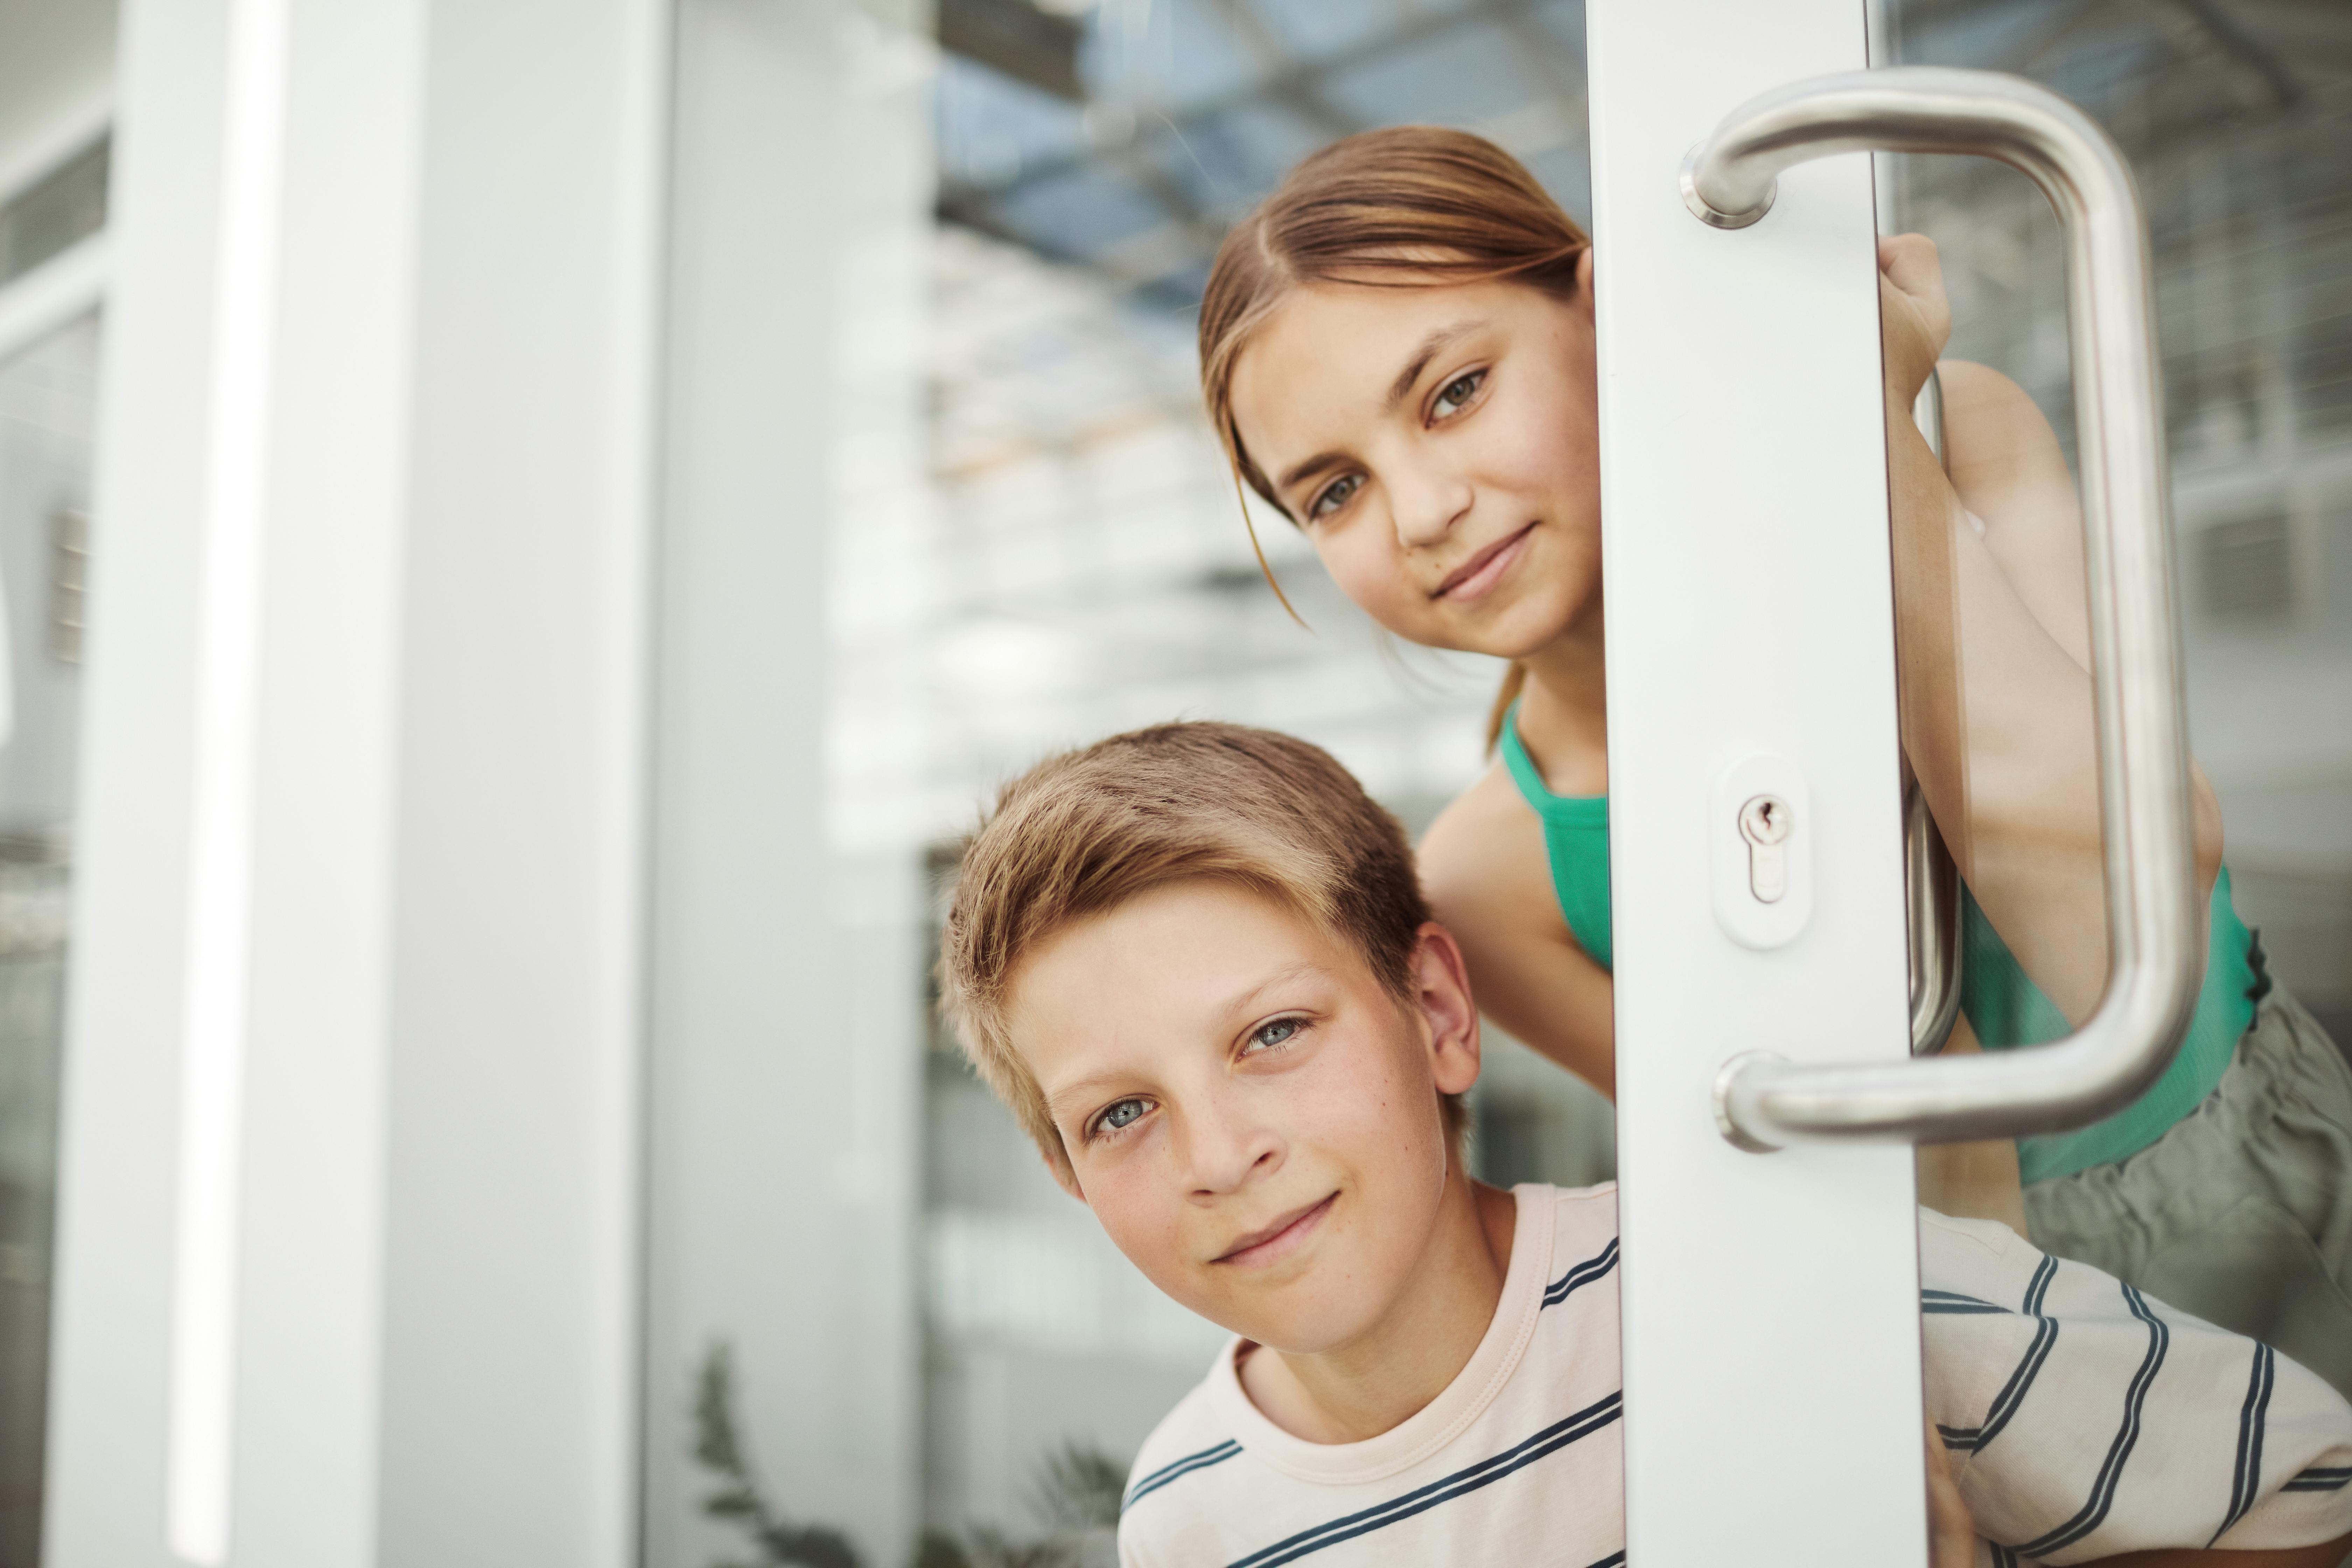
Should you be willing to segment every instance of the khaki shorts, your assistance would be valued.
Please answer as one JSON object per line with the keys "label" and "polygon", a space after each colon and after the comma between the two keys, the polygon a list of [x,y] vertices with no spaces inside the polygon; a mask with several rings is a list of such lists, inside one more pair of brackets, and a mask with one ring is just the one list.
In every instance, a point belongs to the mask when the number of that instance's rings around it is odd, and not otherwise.
{"label": "khaki shorts", "polygon": [[2264,999],[2219,1085],[2199,1108],[2147,1148],[2123,1160],[2028,1186],[2022,1191],[2031,1239],[2043,1250],[2094,1265],[2186,1312],[2262,1341],[2315,1372],[2352,1399],[2352,1067],[2312,1016],[2281,988]]}

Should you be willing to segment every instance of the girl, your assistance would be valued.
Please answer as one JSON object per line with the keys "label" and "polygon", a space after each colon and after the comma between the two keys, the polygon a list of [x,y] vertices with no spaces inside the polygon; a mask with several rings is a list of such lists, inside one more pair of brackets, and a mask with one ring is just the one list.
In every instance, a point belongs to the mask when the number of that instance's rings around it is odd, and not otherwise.
{"label": "girl", "polygon": [[[1223,242],[1204,292],[1200,328],[1203,396],[1238,476],[1303,530],[1340,587],[1388,631],[1424,646],[1486,652],[1513,661],[1490,730],[1501,761],[1441,815],[1420,850],[1432,902],[1460,940],[1486,1010],[1512,1033],[1608,1093],[1614,1079],[1592,249],[1579,228],[1507,153],[1466,132],[1406,126],[1353,136],[1309,158]],[[1903,745],[1967,886],[1961,1051],[2043,1043],[2065,1034],[2096,1006],[2107,969],[2083,558],[2073,484],[2054,436],[2021,388],[1982,366],[1942,365],[1949,479],[1906,416],[1949,331],[1934,247],[1914,235],[1881,243],[1881,281]],[[2073,1133],[1922,1152],[1923,1202],[2008,1219],[2046,1249],[2091,1262],[2199,1315],[2272,1342],[2352,1394],[2352,1070],[2307,1014],[2263,973],[2261,950],[2231,908],[2217,805],[2200,772],[2194,779],[2199,880],[2211,908],[2208,973],[2191,1032],[2166,1076],[2124,1111]]]}

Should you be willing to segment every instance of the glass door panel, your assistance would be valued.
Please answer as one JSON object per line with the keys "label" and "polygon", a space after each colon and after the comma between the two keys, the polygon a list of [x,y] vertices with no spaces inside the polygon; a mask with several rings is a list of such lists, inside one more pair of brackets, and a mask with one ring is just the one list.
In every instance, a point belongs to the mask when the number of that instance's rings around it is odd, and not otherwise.
{"label": "glass door panel", "polygon": [[[2021,1142],[2023,1221],[2037,1244],[2101,1267],[2174,1306],[2262,1341],[2352,1394],[2352,1166],[2312,1151],[2352,1118],[2344,1058],[2352,958],[2352,600],[2345,596],[2347,520],[2344,262],[2352,252],[2352,118],[2345,57],[2352,23],[2326,6],[2189,15],[2177,31],[2141,12],[2063,8],[2041,17],[1994,4],[1956,8],[1897,0],[1885,18],[1888,62],[2017,72],[2078,101],[2127,158],[2144,202],[2152,256],[2190,749],[2194,757],[2203,984],[2186,1039],[2167,1074],[2126,1109],[2083,1131]],[[2011,171],[1980,160],[1902,157],[1886,161],[1888,225],[1934,240],[1953,318],[1945,382],[1953,482],[1984,519],[1969,522],[2036,625],[2075,645],[2084,621],[2075,485],[2085,456],[2066,342],[2067,279],[2059,228],[2042,195]],[[2048,832],[2003,852],[2000,705],[1971,688],[1967,696],[1968,837],[1994,847],[1969,910],[1973,1034],[1990,1048],[2034,1040],[2088,1009],[2111,933],[2087,881],[2088,840]],[[1959,643],[1989,641],[1959,605]],[[1973,414],[1953,407],[1952,387],[1972,387]]]}
{"label": "glass door panel", "polygon": [[85,534],[98,361],[98,321],[93,315],[70,323],[0,360],[0,1568],[37,1568],[40,1555],[67,900],[69,893]]}

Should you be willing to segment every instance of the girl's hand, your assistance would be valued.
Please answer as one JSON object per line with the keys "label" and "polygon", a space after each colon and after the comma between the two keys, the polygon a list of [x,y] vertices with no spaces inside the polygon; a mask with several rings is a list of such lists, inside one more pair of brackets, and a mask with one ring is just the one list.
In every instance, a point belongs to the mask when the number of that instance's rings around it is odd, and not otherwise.
{"label": "girl's hand", "polygon": [[1929,1568],[1972,1568],[1976,1561],[1976,1534],[1971,1515],[1949,1470],[1947,1452],[1931,1419],[1926,1426],[1926,1467],[1928,1500]]}
{"label": "girl's hand", "polygon": [[1951,320],[1935,244],[1922,235],[1910,234],[1883,237],[1878,241],[1884,368],[1891,410],[1907,416],[1914,400],[1939,359],[1950,334]]}

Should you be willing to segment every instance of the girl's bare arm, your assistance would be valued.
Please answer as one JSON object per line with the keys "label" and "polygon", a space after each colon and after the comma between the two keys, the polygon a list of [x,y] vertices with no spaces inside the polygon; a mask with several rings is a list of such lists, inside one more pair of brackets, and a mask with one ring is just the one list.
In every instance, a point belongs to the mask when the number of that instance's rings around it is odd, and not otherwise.
{"label": "girl's bare arm", "polygon": [[1613,989],[1611,978],[1573,940],[1556,900],[1540,823],[1498,765],[1452,804],[1431,827],[1418,850],[1422,879],[1436,919],[1449,928],[1463,949],[1480,1010],[1507,1032],[1613,1098]]}
{"label": "girl's bare arm", "polygon": [[[2105,985],[2106,961],[2098,790],[2079,528],[2071,479],[2053,436],[2021,390],[1983,367],[1953,365],[1947,378],[1950,480],[1910,421],[1897,331],[1943,309],[1932,248],[1915,237],[1894,243],[1885,293],[1890,336],[1888,433],[1896,596],[1896,628],[1905,745],[1972,892],[2027,973],[2073,1023],[2088,1016]],[[2200,774],[2194,777],[2200,894],[2209,892],[2221,859],[2220,812]],[[1967,519],[1972,510],[1986,523],[1981,536]],[[1939,329],[1911,333],[1940,343]]]}

